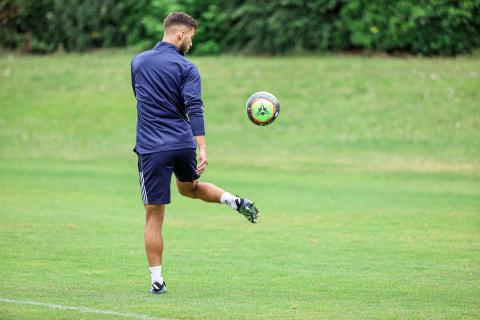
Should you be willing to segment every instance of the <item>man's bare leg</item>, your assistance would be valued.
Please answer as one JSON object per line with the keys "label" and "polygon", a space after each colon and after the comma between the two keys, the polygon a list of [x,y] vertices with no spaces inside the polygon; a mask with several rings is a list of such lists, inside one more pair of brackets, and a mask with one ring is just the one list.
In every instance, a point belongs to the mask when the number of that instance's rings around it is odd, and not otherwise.
{"label": "man's bare leg", "polygon": [[150,267],[156,266],[160,266],[162,262],[163,245],[162,230],[162,226],[164,218],[165,210],[165,205],[145,205],[146,215],[146,222],[144,232],[144,239],[147,258]]}
{"label": "man's bare leg", "polygon": [[178,191],[184,196],[196,199],[200,199],[207,202],[220,203],[221,196],[225,193],[225,191],[213,184],[196,180],[192,182],[182,182],[176,179]]}
{"label": "man's bare leg", "polygon": [[233,196],[229,193],[211,183],[203,182],[196,180],[192,182],[182,182],[177,179],[176,181],[179,192],[184,196],[196,199],[200,199],[207,202],[220,203],[224,203],[230,206],[230,207],[246,217],[251,222],[255,224],[259,215],[258,212],[259,212],[254,203],[249,200]]}
{"label": "man's bare leg", "polygon": [[153,293],[163,293],[167,291],[162,276],[161,270],[163,247],[162,227],[165,213],[165,205],[145,205],[146,215],[146,220],[144,232],[144,238],[145,248],[151,276],[152,288],[150,292]]}

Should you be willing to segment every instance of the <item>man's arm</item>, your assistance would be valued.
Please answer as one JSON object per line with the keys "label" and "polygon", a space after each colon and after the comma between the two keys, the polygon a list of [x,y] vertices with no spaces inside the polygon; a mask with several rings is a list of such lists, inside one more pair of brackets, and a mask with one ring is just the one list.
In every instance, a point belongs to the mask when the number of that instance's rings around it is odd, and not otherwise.
{"label": "man's arm", "polygon": [[131,67],[131,83],[134,95],[136,98],[135,86],[135,82],[133,70],[133,62],[132,60]]}
{"label": "man's arm", "polygon": [[201,84],[200,75],[196,66],[192,64],[190,64],[185,79],[182,85],[182,97],[183,101],[189,120],[190,125],[194,136],[204,136],[205,134],[204,120],[203,109],[203,102],[201,96]]}
{"label": "man's arm", "polygon": [[201,82],[199,73],[197,68],[194,64],[190,65],[184,82],[182,88],[182,96],[188,117],[192,132],[195,138],[198,148],[198,158],[197,173],[200,174],[204,172],[208,163],[207,159],[206,148],[205,133],[203,109],[203,102],[201,98]]}

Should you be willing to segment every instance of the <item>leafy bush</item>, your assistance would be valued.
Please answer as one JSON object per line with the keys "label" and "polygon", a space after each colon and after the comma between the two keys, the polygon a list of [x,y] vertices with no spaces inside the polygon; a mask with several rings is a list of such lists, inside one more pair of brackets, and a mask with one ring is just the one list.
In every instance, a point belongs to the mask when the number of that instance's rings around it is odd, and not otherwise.
{"label": "leafy bush", "polygon": [[364,49],[392,52],[397,51],[428,55],[434,55],[438,54],[449,55],[468,52],[480,45],[480,0],[464,0],[460,1],[450,0],[392,1],[349,0],[342,9],[341,19],[347,28],[352,46]]}
{"label": "leafy bush", "polygon": [[451,55],[468,52],[480,46],[480,0],[394,0],[382,1],[354,0],[265,0],[261,2],[254,0],[34,0],[0,0],[0,47],[15,48],[31,52],[49,52],[62,48],[66,50],[84,50],[100,47],[125,46],[152,47],[163,35],[163,18],[171,11],[186,11],[200,22],[192,51],[197,54],[217,54],[225,52],[237,52],[263,54],[280,54],[298,51],[329,51],[355,49],[392,52],[405,52],[428,55]]}
{"label": "leafy bush", "polygon": [[[322,50],[343,49],[348,46],[347,38],[336,20],[339,14],[343,1],[339,0],[306,1],[290,0],[277,1],[271,0],[263,1],[260,8],[257,0],[246,0],[240,5],[229,2],[230,5],[226,7],[228,13],[226,27],[223,32],[224,37],[219,39],[222,49],[226,50],[257,53],[277,54],[299,49],[304,50]],[[225,6],[221,7],[225,10]]]}
{"label": "leafy bush", "polygon": [[53,4],[53,0],[40,0],[36,1],[20,0],[0,0],[0,45],[4,47],[13,48],[20,48],[27,51],[38,51],[42,52],[54,50],[55,45],[51,39],[50,34],[51,28],[48,21],[48,17],[52,14]]}

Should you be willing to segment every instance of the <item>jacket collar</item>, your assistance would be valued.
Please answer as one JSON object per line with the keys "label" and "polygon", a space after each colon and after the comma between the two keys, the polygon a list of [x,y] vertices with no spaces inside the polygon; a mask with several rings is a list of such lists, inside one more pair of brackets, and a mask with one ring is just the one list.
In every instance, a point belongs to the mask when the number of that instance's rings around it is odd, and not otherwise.
{"label": "jacket collar", "polygon": [[176,51],[177,52],[179,52],[179,50],[174,44],[162,41],[160,41],[155,45],[154,49],[157,50],[159,50],[163,48],[170,49],[172,49]]}

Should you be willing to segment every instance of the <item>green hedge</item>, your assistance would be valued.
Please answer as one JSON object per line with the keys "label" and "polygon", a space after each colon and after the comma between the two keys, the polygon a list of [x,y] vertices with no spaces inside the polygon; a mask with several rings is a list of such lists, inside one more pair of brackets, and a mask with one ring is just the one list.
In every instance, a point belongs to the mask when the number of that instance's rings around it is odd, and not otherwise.
{"label": "green hedge", "polygon": [[468,52],[480,46],[480,0],[437,0],[401,1],[379,1],[357,0],[355,1],[347,1],[342,9],[341,18],[349,33],[351,45],[357,48],[379,51],[395,52],[397,51],[428,55],[451,55]]}
{"label": "green hedge", "polygon": [[34,52],[49,52],[63,47],[67,50],[83,50],[96,47],[108,47],[116,44],[121,36],[114,31],[119,22],[118,8],[113,0],[107,1],[85,1],[78,3],[73,0],[38,0],[32,1],[24,0],[8,1],[2,1],[0,8],[7,17],[1,20],[0,40],[4,47],[17,48]]}
{"label": "green hedge", "polygon": [[282,54],[292,52],[314,51],[361,50],[410,53],[428,55],[452,55],[470,52],[480,46],[480,0],[393,0],[379,1],[357,0],[263,0],[99,0],[0,0],[0,46],[32,52],[50,52],[62,48],[68,51],[80,51],[92,48],[126,46],[150,47],[162,37],[163,29],[162,23],[165,15],[172,11],[185,11],[197,19],[200,25],[192,52],[199,54],[215,54],[233,52],[264,54]]}
{"label": "green hedge", "polygon": [[[320,51],[343,49],[348,47],[348,37],[338,20],[343,0],[303,1],[274,1],[270,0],[262,1],[259,8],[259,1],[251,1],[227,2],[223,5],[209,6],[224,14],[207,16],[203,13],[202,20],[213,26],[208,34],[209,38],[215,40],[220,51],[226,51],[274,54],[305,50]],[[218,24],[221,28],[215,28]]]}

